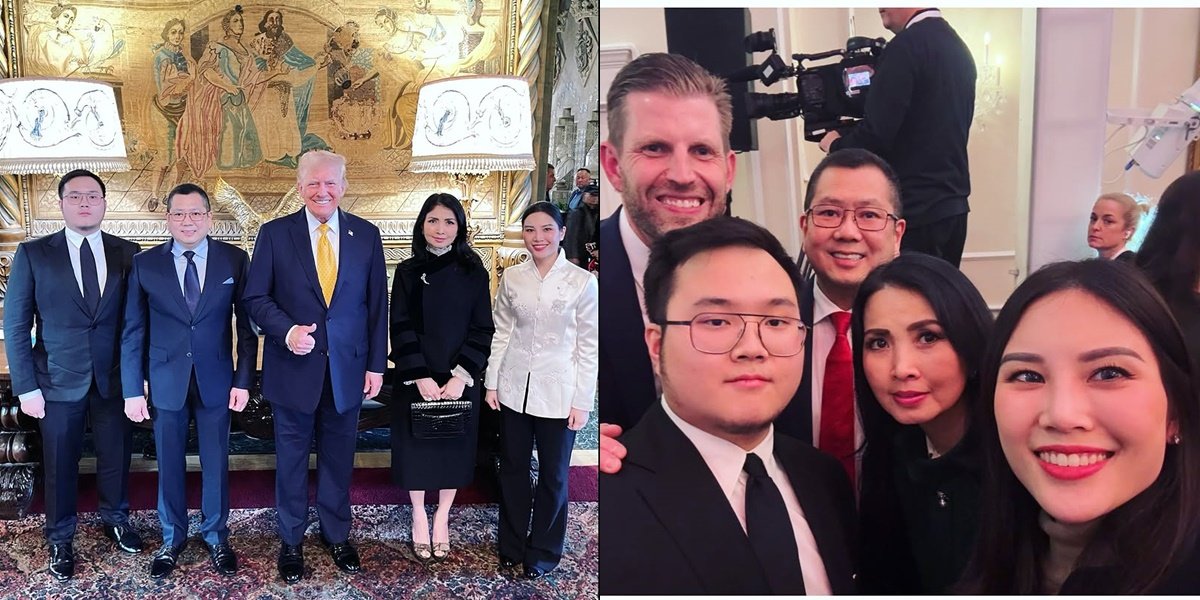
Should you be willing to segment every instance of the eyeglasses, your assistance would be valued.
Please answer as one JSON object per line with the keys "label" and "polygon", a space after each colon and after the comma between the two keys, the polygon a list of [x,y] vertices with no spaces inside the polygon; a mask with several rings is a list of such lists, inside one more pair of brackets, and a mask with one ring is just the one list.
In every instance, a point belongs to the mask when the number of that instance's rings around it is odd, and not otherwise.
{"label": "eyeglasses", "polygon": [[167,213],[168,217],[174,222],[183,222],[186,218],[190,218],[194,223],[210,213],[206,211],[190,211],[188,212],[171,212]]}
{"label": "eyeglasses", "polygon": [[760,317],[752,323],[756,324],[759,337],[763,346],[771,356],[786,357],[797,355],[803,349],[807,328],[805,324],[797,318],[743,313],[700,313],[688,321],[664,321],[659,325],[689,325],[691,343],[697,351],[708,354],[724,354],[733,350],[741,340],[745,332],[747,323],[746,317]]}
{"label": "eyeglasses", "polygon": [[847,213],[853,214],[856,226],[863,231],[879,231],[885,228],[888,218],[899,220],[899,217],[879,208],[866,207],[854,209],[845,209],[832,205],[817,205],[811,207],[807,212],[811,213],[813,225],[824,228],[836,228],[841,226]]}
{"label": "eyeglasses", "polygon": [[81,205],[86,198],[88,205],[100,204],[106,198],[101,194],[95,194],[69,193],[64,196],[64,199],[71,205]]}

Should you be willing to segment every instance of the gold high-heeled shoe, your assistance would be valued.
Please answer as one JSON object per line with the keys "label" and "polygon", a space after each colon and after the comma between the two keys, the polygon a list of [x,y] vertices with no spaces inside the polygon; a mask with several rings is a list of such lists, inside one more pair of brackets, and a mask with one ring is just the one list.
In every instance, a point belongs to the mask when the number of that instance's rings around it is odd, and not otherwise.
{"label": "gold high-heeled shoe", "polygon": [[449,556],[451,547],[449,542],[441,543],[433,543],[433,551],[432,553],[433,561],[439,563],[445,561]]}

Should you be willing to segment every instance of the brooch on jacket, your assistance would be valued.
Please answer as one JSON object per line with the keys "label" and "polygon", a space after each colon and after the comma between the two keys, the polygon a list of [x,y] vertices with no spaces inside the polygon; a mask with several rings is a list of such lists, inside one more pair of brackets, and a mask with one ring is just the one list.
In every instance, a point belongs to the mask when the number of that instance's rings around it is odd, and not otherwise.
{"label": "brooch on jacket", "polygon": [[430,285],[429,281],[427,279],[427,273],[422,273],[420,277],[420,280],[426,285]]}

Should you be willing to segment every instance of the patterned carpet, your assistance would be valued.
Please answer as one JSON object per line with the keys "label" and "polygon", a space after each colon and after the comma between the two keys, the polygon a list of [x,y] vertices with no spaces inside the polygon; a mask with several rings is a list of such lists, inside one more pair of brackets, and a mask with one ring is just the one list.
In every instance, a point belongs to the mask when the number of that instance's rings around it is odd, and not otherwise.
{"label": "patterned carpet", "polygon": [[[61,585],[46,573],[48,551],[42,537],[43,516],[35,514],[22,520],[0,522],[0,597],[8,599],[58,597],[111,599],[152,598],[322,598],[343,599],[530,598],[581,599],[598,597],[598,505],[594,502],[573,502],[570,506],[566,551],[559,568],[535,583],[515,577],[513,570],[500,574],[495,553],[497,509],[495,504],[455,506],[451,518],[452,557],[444,563],[425,566],[416,561],[409,545],[411,506],[354,506],[353,540],[361,553],[364,571],[354,576],[339,572],[316,537],[316,524],[311,526],[305,543],[306,579],[289,586],[278,578],[275,563],[278,550],[273,509],[236,509],[230,515],[231,543],[238,552],[241,568],[235,577],[221,577],[212,571],[201,542],[194,536],[175,573],[162,582],[149,578],[149,553],[157,547],[159,526],[154,510],[132,512],[131,521],[148,542],[149,551],[135,557],[115,551],[109,541],[101,536],[99,517],[94,513],[82,514],[75,545],[77,563],[75,579]],[[190,532],[199,529],[199,512],[191,511]]]}

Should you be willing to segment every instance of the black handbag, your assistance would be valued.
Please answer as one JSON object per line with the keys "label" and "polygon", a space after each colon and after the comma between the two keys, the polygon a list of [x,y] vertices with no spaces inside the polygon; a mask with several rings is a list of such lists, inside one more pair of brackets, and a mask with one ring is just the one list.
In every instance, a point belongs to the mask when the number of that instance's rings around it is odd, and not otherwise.
{"label": "black handbag", "polygon": [[468,400],[446,400],[415,401],[411,403],[411,424],[413,437],[420,439],[442,439],[459,437],[465,434],[467,423],[471,413],[472,403]]}

